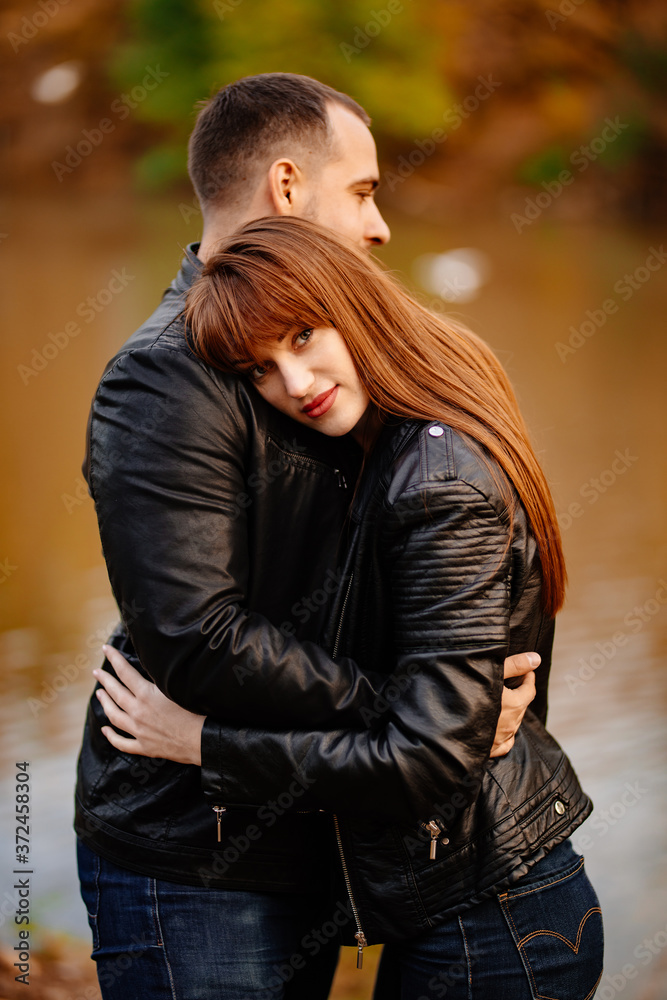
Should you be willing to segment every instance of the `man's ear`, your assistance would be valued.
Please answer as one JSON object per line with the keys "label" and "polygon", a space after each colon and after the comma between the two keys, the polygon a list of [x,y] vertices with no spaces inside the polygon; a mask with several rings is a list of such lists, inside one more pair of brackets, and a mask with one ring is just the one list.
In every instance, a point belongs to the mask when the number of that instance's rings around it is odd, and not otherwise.
{"label": "man's ear", "polygon": [[279,159],[274,162],[269,169],[267,177],[269,197],[272,203],[275,214],[280,215],[289,215],[298,214],[298,206],[300,199],[301,189],[303,185],[303,175],[294,162],[288,159]]}

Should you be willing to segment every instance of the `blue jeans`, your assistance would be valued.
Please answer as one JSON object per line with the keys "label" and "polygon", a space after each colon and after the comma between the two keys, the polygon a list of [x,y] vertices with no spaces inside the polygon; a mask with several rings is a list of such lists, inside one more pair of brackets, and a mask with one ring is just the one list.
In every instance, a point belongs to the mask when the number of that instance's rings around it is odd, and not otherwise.
{"label": "blue jeans", "polygon": [[591,1000],[603,971],[603,928],[599,902],[583,868],[583,861],[567,841],[558,846],[510,889],[468,910],[427,933],[400,944],[384,946],[374,997],[378,1000],[545,1000]]}
{"label": "blue jeans", "polygon": [[337,938],[341,912],[332,912],[332,903],[315,895],[231,891],[183,885],[137,874],[104,860],[79,841],[78,856],[81,891],[88,913],[99,983],[104,1000],[257,1000],[324,1000],[328,995],[338,956]]}

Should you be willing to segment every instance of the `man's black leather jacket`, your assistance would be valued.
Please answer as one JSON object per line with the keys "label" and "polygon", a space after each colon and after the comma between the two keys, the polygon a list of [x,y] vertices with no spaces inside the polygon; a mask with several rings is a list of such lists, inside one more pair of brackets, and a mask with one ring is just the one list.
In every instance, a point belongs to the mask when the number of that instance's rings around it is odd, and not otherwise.
{"label": "man's black leather jacket", "polygon": [[[564,753],[544,728],[554,623],[541,610],[541,562],[522,507],[517,504],[512,524],[489,462],[475,443],[445,425],[404,422],[385,428],[364,473],[352,508],[350,550],[326,641],[336,659],[352,655],[362,669],[390,675],[373,707],[360,713],[365,724],[355,731],[345,729],[272,733],[253,727],[240,730],[207,718],[202,739],[204,773],[209,799],[233,812],[283,789],[297,770],[309,784],[301,804],[336,814],[335,829],[357,931],[368,942],[399,940],[422,931],[516,881],[579,825],[593,809]],[[543,662],[536,673],[537,695],[507,756],[489,759],[501,704],[504,657],[525,650],[538,650]]]}
{"label": "man's black leather jacket", "polygon": [[[279,729],[358,723],[358,708],[372,705],[378,689],[351,661],[336,664],[312,640],[321,633],[323,608],[338,584],[336,548],[359,463],[358,447],[297,426],[269,407],[238,378],[218,372],[199,361],[188,348],[181,316],[184,296],[199,267],[193,247],[158,309],[108,364],[92,403],[84,472],[94,499],[105,560],[123,621],[111,641],[173,699],[193,711],[212,714],[235,725],[258,725]],[[124,755],[111,746],[100,731],[106,720],[97,698],[91,697],[78,767],[75,829],[92,849],[125,868],[174,881],[231,888],[308,891],[328,882],[330,866],[337,862],[328,837],[331,822],[321,814],[298,810],[307,786],[293,778],[290,809],[270,795],[257,822],[258,835],[247,836],[247,817],[232,812],[220,816],[220,842],[216,835],[216,817],[203,795],[200,768]]]}

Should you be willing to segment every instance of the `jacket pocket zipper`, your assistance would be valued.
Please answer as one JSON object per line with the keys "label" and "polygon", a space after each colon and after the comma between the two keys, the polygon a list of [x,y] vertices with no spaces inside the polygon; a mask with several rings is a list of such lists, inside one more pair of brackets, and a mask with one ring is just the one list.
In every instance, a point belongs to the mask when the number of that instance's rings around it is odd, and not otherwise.
{"label": "jacket pocket zipper", "polygon": [[212,807],[216,814],[217,828],[217,842],[221,842],[221,826],[222,814],[227,811],[226,807],[217,805]]}
{"label": "jacket pocket zipper", "polygon": [[449,839],[441,836],[444,831],[440,826],[437,821],[432,820],[427,823],[421,821],[420,825],[430,836],[430,860],[435,860],[438,841],[444,844],[449,844]]}
{"label": "jacket pocket zipper", "polygon": [[354,899],[348,870],[344,854],[341,835],[337,816],[334,814],[333,816],[339,852],[342,866],[343,874],[355,921],[357,927],[357,931],[354,936],[358,943],[357,964],[357,969],[362,969],[363,963],[363,950],[368,943],[360,922],[359,912]]}
{"label": "jacket pocket zipper", "polygon": [[[212,808],[216,814],[217,830],[217,841],[221,843],[221,828],[222,814],[228,811],[227,807],[215,805]],[[324,810],[312,808],[314,809],[302,810],[295,810],[294,815],[312,815],[319,812],[324,812]]]}

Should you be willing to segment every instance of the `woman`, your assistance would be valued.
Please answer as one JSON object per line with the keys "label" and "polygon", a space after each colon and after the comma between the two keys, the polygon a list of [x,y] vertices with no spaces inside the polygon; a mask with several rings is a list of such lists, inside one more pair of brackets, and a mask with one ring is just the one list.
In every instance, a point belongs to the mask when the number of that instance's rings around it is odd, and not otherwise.
{"label": "woman", "polygon": [[[188,714],[164,700],[114,652],[108,652],[129,693],[109,675],[95,672],[106,691],[97,692],[111,722],[138,742],[105,728],[106,737],[119,749],[190,762],[201,760],[209,796],[216,811],[265,802],[298,774],[306,778],[296,806],[331,812],[360,957],[367,942],[386,941],[377,996],[388,995],[388,972],[399,974],[403,996],[591,998],[601,974],[603,925],[595,894],[567,838],[592,810],[566,757],[543,727],[554,616],[564,601],[565,567],[553,504],[506,376],[491,350],[465,327],[432,316],[361,252],[305,221],[279,218],[253,222],[220,245],[189,294],[187,312],[196,350],[207,362],[247,375],[264,398],[290,417],[331,436],[351,434],[364,448],[365,461],[350,515],[345,581],[336,595],[323,643],[334,658],[350,655],[365,669],[389,675],[383,701],[358,730],[286,733],[234,728]],[[542,657],[536,700],[506,757],[488,758],[500,707],[503,657],[521,649],[535,649]],[[141,705],[151,705],[148,722]]]}

